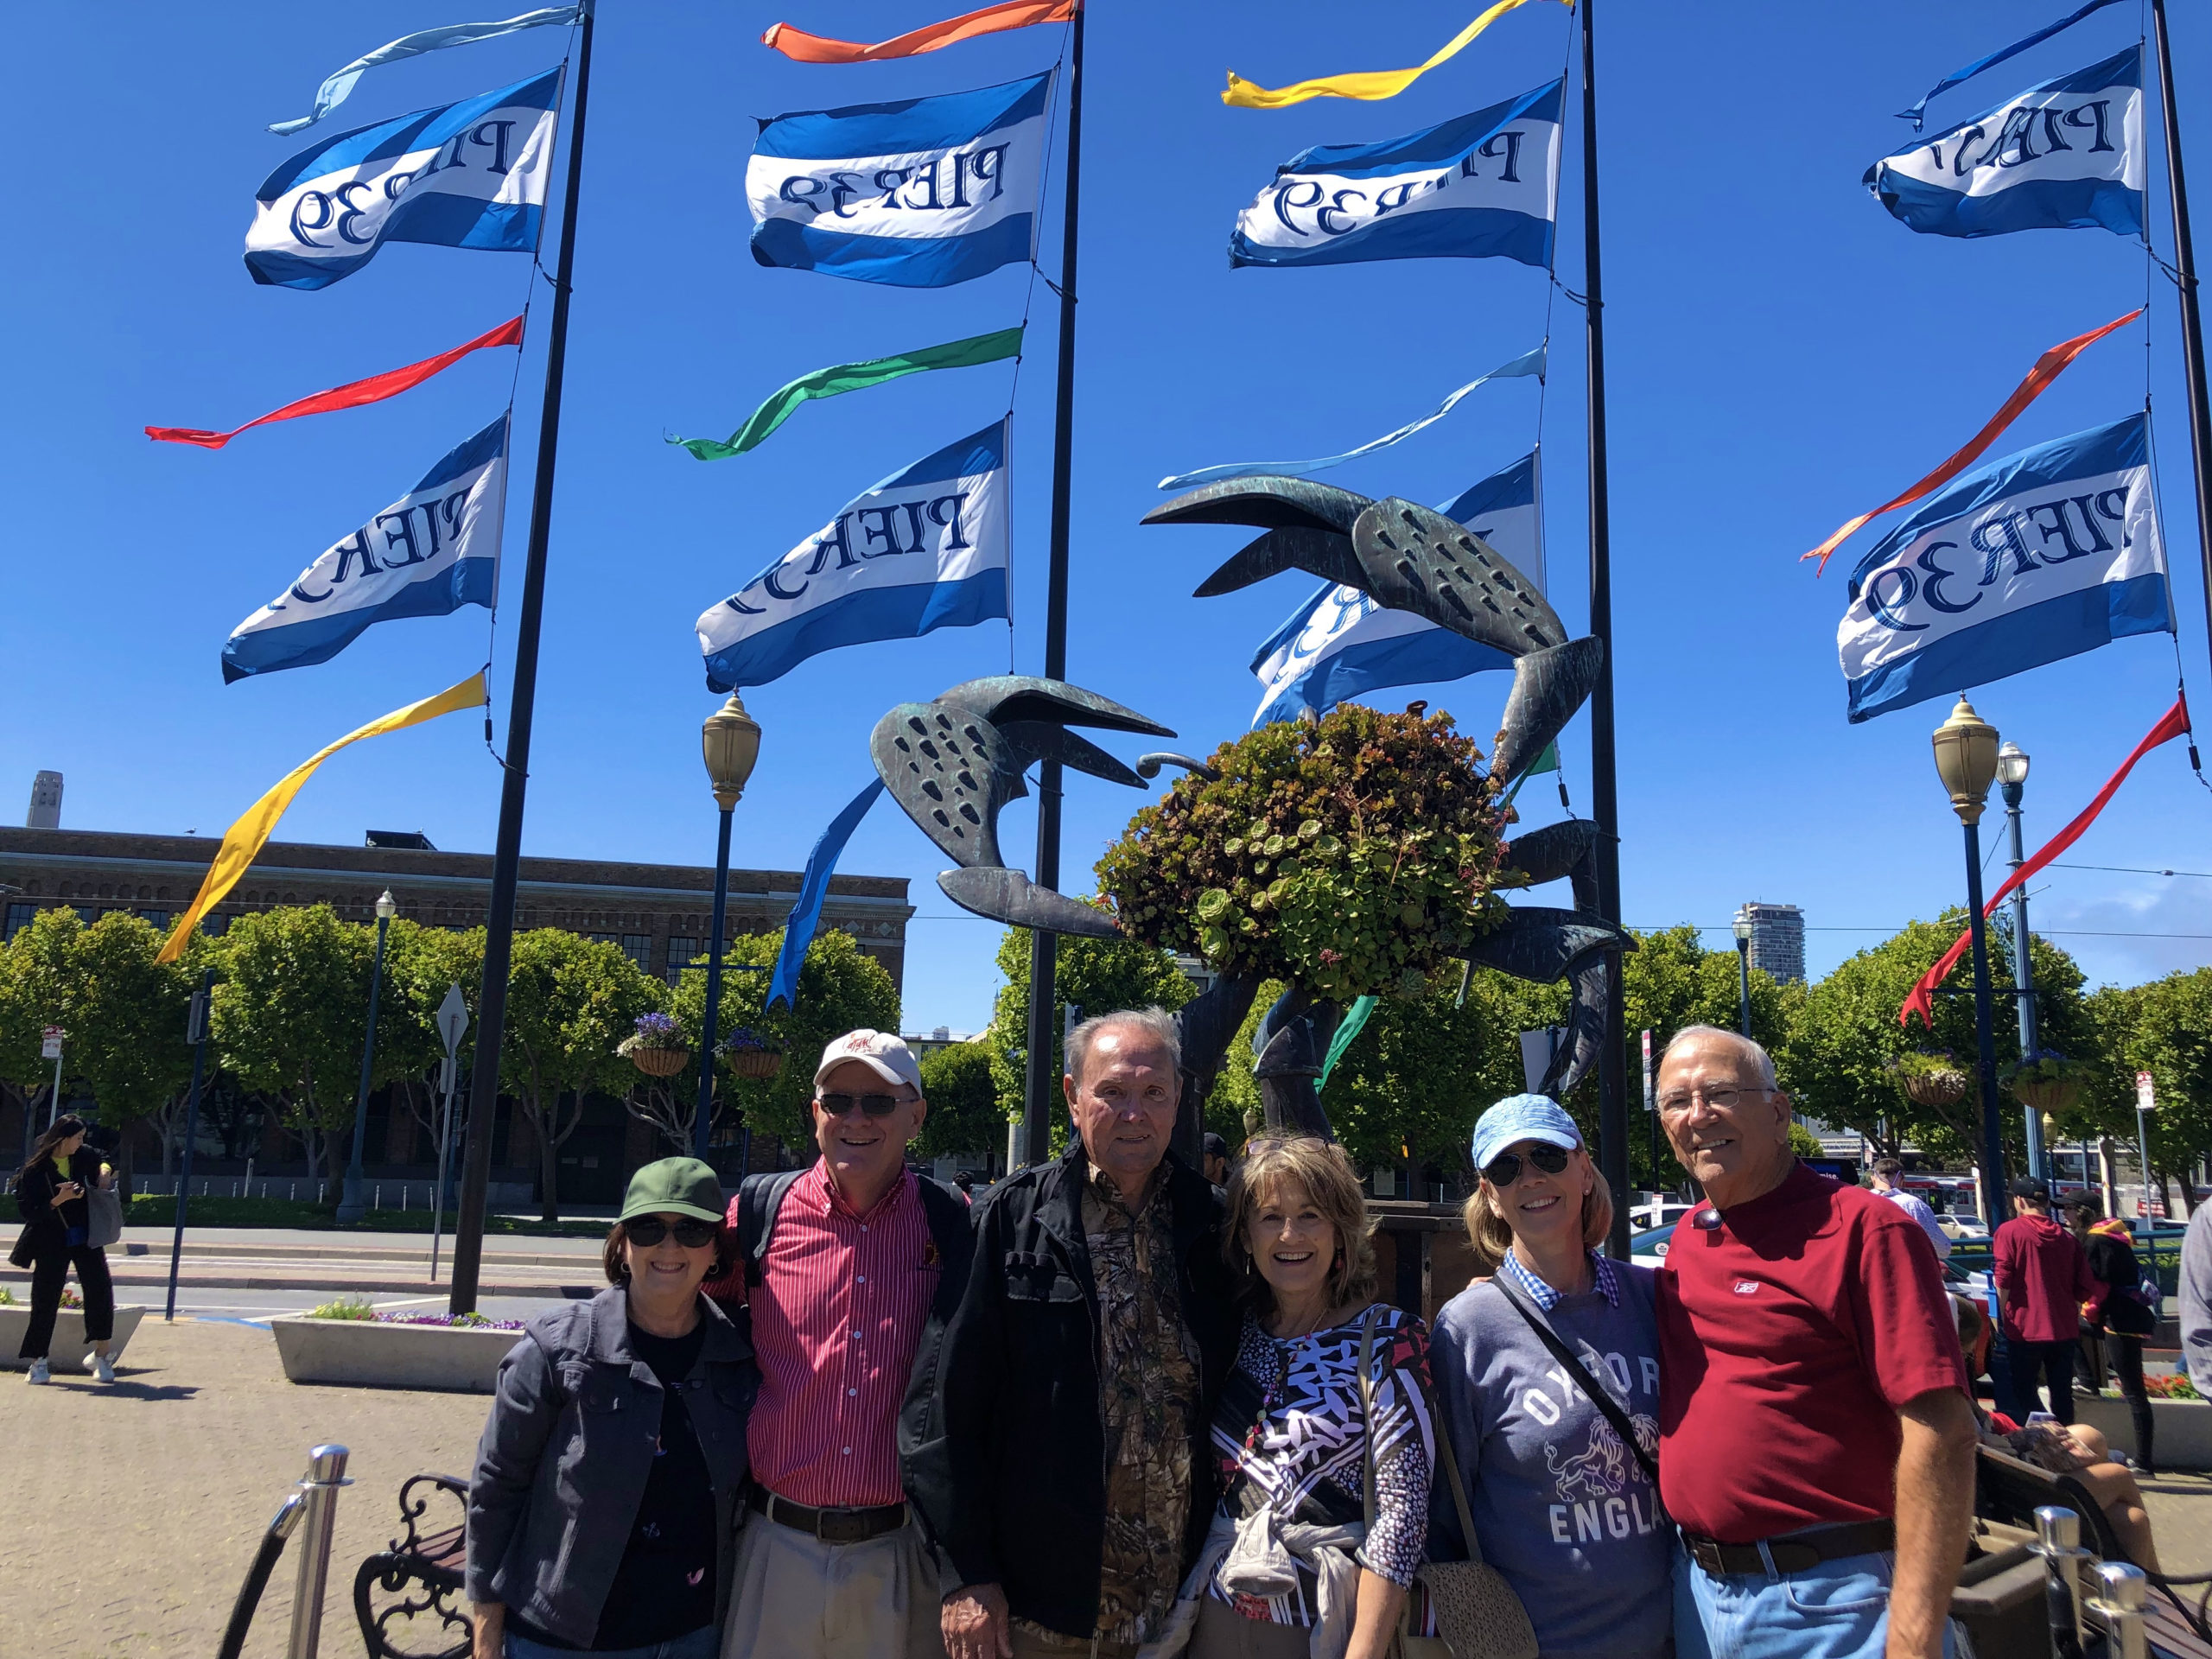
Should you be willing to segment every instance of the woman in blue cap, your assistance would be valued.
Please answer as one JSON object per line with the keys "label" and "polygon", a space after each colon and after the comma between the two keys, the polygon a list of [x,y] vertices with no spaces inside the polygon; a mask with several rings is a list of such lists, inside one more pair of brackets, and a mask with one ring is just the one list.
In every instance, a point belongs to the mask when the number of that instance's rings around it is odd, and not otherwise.
{"label": "woman in blue cap", "polygon": [[[1430,1343],[1437,1418],[1466,1475],[1478,1554],[1503,1574],[1529,1612],[1543,1659],[1662,1659],[1671,1651],[1671,1534],[1656,1491],[1659,1354],[1650,1269],[1607,1259],[1597,1251],[1611,1224],[1612,1199],[1571,1117],[1549,1097],[1523,1093],[1497,1103],[1476,1124],[1471,1152],[1481,1180],[1465,1212],[1480,1279],[1440,1309]],[[1430,1554],[1441,1560],[1463,1553],[1455,1505],[1432,1500]]]}

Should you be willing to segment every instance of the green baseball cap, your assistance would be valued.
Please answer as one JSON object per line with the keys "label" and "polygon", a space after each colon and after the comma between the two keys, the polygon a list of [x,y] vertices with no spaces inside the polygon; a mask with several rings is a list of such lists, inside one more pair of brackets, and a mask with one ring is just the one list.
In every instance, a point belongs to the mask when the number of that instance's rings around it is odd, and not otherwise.
{"label": "green baseball cap", "polygon": [[631,1178],[619,1220],[626,1222],[639,1216],[671,1213],[716,1223],[725,1219],[725,1201],[717,1178],[709,1165],[696,1159],[676,1156],[640,1166]]}

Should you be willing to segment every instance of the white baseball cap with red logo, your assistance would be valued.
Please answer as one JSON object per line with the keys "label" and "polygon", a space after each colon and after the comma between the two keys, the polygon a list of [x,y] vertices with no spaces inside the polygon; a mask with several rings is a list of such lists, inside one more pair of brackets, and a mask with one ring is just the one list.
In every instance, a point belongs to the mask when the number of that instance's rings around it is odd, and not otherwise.
{"label": "white baseball cap with red logo", "polygon": [[817,1090],[836,1066],[849,1062],[864,1065],[888,1084],[909,1086],[918,1095],[923,1092],[918,1063],[906,1044],[898,1034],[862,1028],[835,1039],[824,1049],[814,1078]]}

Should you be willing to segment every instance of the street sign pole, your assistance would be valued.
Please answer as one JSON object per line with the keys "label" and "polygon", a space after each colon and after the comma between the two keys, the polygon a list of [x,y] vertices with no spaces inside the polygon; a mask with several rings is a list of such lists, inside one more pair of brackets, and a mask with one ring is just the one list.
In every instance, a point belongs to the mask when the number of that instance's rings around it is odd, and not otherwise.
{"label": "street sign pole", "polygon": [[208,1027],[209,1001],[213,972],[207,969],[193,997],[188,1013],[187,1039],[193,1045],[194,1057],[188,1100],[186,1130],[175,1198],[175,1218],[164,1322],[174,1322],[180,1273],[181,1242],[186,1224],[188,1201]]}
{"label": "street sign pole", "polygon": [[429,1279],[435,1284],[438,1277],[442,1214],[453,1121],[457,1071],[457,1047],[468,1023],[466,1001],[459,984],[451,983],[436,1014],[436,1025],[447,1052],[442,1065],[441,1091],[443,1103],[440,1121],[436,1174],[434,1185],[434,1225]]}
{"label": "street sign pole", "polygon": [[[1656,1108],[1652,1031],[1646,1027],[1641,1033],[1643,1104],[1649,1121],[1651,1188],[1656,1198],[1660,1192],[1660,1128]],[[1655,1209],[1653,1225],[1658,1225],[1657,1212]]]}
{"label": "street sign pole", "polygon": [[2142,1214],[2146,1222],[2152,1219],[2152,1169],[2148,1153],[2150,1114],[2156,1107],[2154,1078],[2149,1071],[2138,1071],[2135,1076],[2141,1205]]}
{"label": "street sign pole", "polygon": [[54,1060],[54,1077],[50,1102],[48,1128],[52,1128],[59,1115],[62,1081],[62,1046],[65,1035],[63,1028],[57,1027],[47,1027],[42,1029],[41,1058]]}

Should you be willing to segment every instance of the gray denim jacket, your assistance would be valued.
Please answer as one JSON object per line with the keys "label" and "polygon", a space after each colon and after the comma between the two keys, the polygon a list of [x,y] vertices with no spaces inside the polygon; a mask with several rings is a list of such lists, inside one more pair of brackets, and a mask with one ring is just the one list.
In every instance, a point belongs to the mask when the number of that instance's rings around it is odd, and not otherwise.
{"label": "gray denim jacket", "polygon": [[[532,1319],[503,1363],[468,1491],[465,1589],[472,1601],[501,1603],[537,1629],[563,1642],[588,1648],[630,1535],[658,1439],[664,1390],[651,1369],[629,1351],[626,1288],[618,1285],[582,1303],[569,1302]],[[700,1298],[708,1332],[693,1372],[680,1386],[715,1487],[717,1530],[717,1627],[728,1606],[740,1494],[747,1475],[747,1419],[760,1382],[750,1340],[709,1299]]]}

